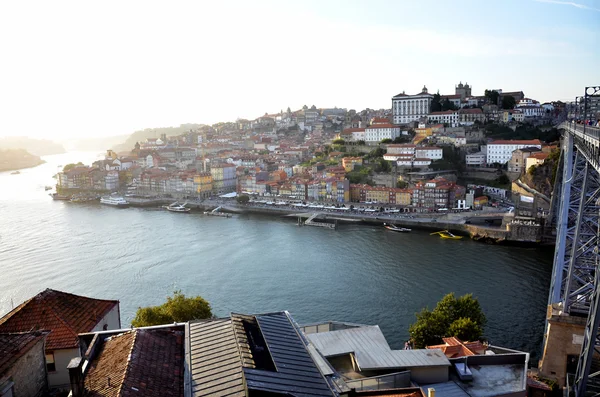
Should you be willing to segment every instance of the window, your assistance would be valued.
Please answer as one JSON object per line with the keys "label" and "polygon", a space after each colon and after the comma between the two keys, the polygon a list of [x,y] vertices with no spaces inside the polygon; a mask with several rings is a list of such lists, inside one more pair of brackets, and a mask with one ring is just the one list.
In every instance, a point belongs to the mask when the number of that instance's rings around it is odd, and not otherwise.
{"label": "window", "polygon": [[54,372],[56,371],[56,367],[54,357],[53,351],[52,353],[48,353],[45,355],[46,359],[46,363],[47,371],[50,372]]}

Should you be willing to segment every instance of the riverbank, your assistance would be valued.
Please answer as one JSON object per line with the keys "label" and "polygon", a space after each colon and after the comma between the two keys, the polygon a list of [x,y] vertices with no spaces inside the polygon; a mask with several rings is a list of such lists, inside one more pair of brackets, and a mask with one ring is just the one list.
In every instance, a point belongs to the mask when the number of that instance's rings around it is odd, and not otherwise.
{"label": "riverbank", "polygon": [[31,154],[25,150],[21,149],[8,149],[4,150],[0,149],[0,172],[13,171],[35,167],[45,163],[45,161],[38,156]]}
{"label": "riverbank", "polygon": [[[329,210],[311,209],[300,207],[289,207],[242,205],[219,202],[207,202],[209,206],[221,206],[224,211],[252,213],[291,218],[307,218],[315,213],[319,213],[318,219],[326,221],[360,223],[375,226],[381,226],[385,223],[390,223],[402,227],[419,230],[431,231],[448,230],[456,234],[467,236],[474,240],[487,243],[513,245],[539,245],[541,241],[541,227],[531,222],[514,221],[514,214],[510,214],[498,212],[492,213],[426,214],[387,213],[383,212],[361,213],[337,210]],[[491,222],[497,222],[498,226],[486,226]]]}
{"label": "riverbank", "polygon": [[257,214],[282,218],[287,218],[295,221],[301,218],[305,219],[316,213],[319,221],[334,223],[348,223],[381,226],[385,223],[394,224],[401,227],[432,232],[446,230],[458,235],[467,236],[474,240],[487,243],[513,245],[537,245],[541,243],[541,227],[533,222],[527,222],[515,221],[514,214],[503,212],[496,212],[477,211],[457,213],[396,213],[375,211],[371,212],[360,212],[356,209],[352,210],[299,207],[287,205],[281,206],[262,204],[240,204],[231,199],[203,200],[167,198],[163,197],[126,197],[131,206],[152,209],[157,209],[177,201],[181,204],[185,202],[187,207],[199,212],[210,211],[218,208],[222,212],[237,214]]}

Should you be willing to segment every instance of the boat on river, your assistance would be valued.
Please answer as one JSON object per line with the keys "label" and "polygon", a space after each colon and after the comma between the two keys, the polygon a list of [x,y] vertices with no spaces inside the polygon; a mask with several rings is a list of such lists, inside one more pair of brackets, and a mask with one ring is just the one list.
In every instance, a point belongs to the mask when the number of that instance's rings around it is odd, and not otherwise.
{"label": "boat on river", "polygon": [[102,204],[114,206],[120,208],[125,208],[129,206],[129,202],[122,198],[124,197],[111,195],[112,196],[105,196],[101,197],[100,201]]}
{"label": "boat on river", "polygon": [[398,225],[384,223],[383,226],[387,229],[396,232],[402,232],[404,233],[411,232],[411,229],[397,226]]}
{"label": "boat on river", "polygon": [[51,186],[45,186],[45,191],[51,190],[54,188]]}
{"label": "boat on river", "polygon": [[461,239],[464,237],[462,236],[455,235],[447,230],[442,230],[444,231],[440,231],[429,234],[432,235],[438,235],[443,239],[452,239],[456,240]]}
{"label": "boat on river", "polygon": [[167,206],[165,206],[161,207],[167,210],[167,211],[181,213],[189,213],[191,209],[187,207],[186,206],[187,202],[180,204],[177,202],[175,202],[171,204]]}
{"label": "boat on river", "polygon": [[20,174],[20,171],[14,171],[9,174],[13,175],[17,175]]}
{"label": "boat on river", "polygon": [[70,200],[72,196],[70,195],[62,195],[58,193],[51,193],[48,195],[54,199],[52,200]]}

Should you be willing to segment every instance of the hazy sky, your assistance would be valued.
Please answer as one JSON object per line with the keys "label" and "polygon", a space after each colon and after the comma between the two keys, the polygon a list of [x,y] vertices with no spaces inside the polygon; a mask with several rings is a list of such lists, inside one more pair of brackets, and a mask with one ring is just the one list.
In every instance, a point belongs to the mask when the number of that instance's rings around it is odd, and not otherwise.
{"label": "hazy sky", "polygon": [[466,81],[473,86],[473,94],[481,95],[486,87],[525,91],[526,96],[541,100],[572,100],[587,85],[600,84],[600,0],[556,1],[552,0],[474,1],[413,0],[377,1],[322,0],[232,1],[22,1],[0,2],[0,136],[16,135],[55,138],[126,134],[141,128],[179,125],[193,122],[206,123],[256,117],[284,109],[315,105],[319,107],[390,108],[392,96],[400,92],[417,93],[425,83],[432,92],[453,93],[455,83]]}

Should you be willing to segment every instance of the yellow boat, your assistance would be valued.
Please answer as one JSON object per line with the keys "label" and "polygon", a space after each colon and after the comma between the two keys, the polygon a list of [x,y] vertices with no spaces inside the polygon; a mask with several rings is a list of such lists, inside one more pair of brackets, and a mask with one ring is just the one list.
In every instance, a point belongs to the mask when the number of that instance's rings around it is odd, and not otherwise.
{"label": "yellow boat", "polygon": [[440,236],[441,238],[446,239],[454,239],[456,240],[461,239],[464,237],[462,236],[455,235],[450,232],[447,230],[442,230],[444,231],[440,231],[432,233],[429,235],[434,235],[436,234]]}

